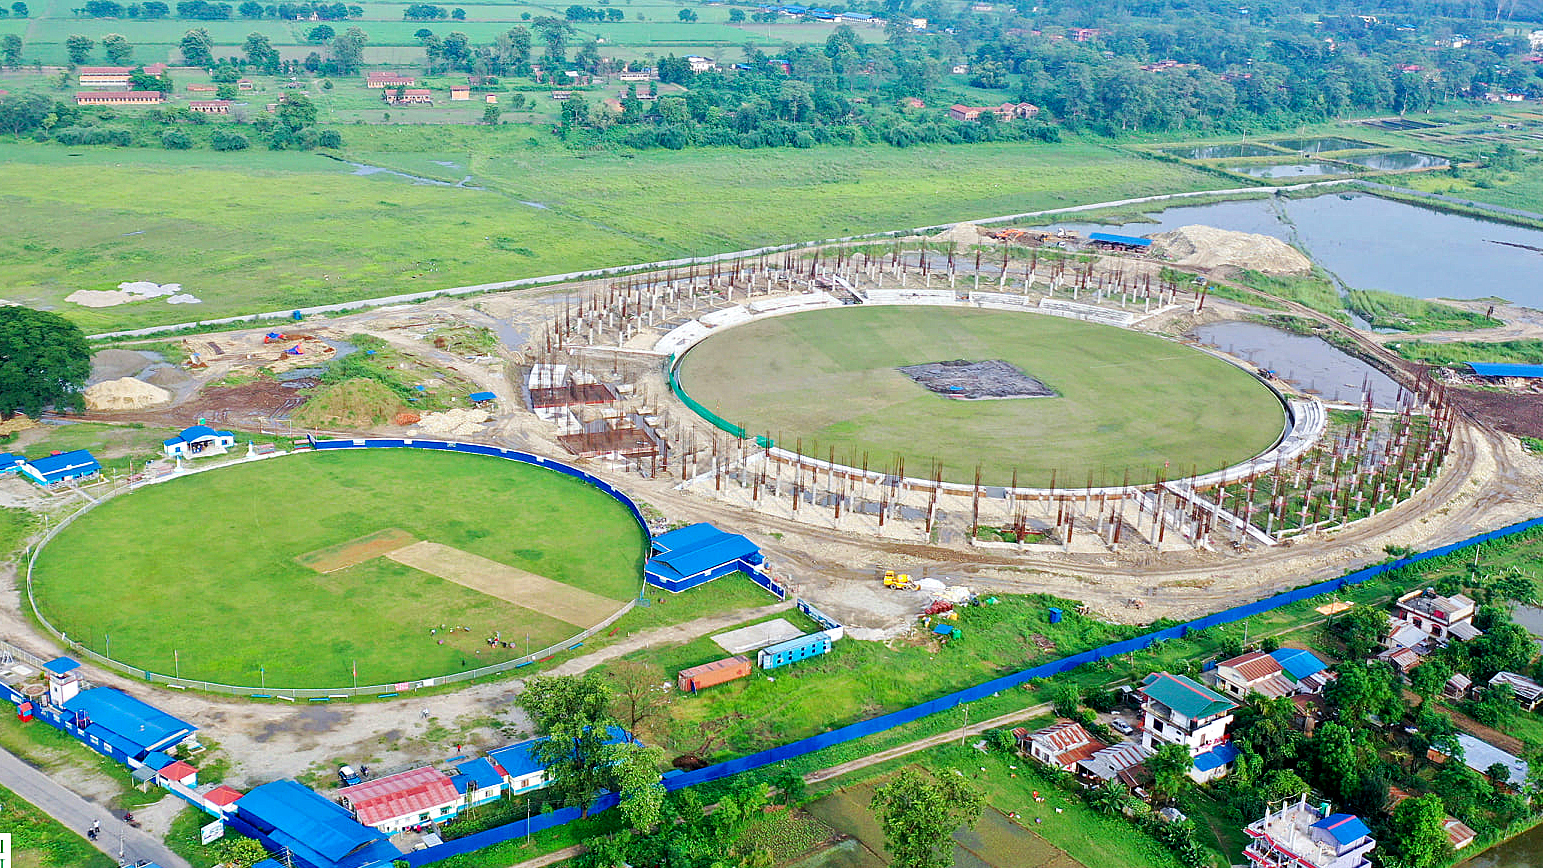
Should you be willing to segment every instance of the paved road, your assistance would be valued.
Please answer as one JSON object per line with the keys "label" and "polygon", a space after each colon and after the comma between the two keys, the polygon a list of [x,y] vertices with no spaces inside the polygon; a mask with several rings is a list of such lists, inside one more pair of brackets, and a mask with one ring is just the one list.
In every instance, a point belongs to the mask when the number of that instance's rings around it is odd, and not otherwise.
{"label": "paved road", "polygon": [[[123,858],[130,864],[140,860],[152,861],[166,868],[192,868],[187,861],[170,850],[160,841],[145,832],[129,827],[116,815],[102,807],[75,794],[9,752],[0,750],[0,783],[68,828],[83,836],[94,820],[101,823],[102,833],[94,844],[98,849],[116,860],[120,857],[120,833]],[[0,811],[0,831],[4,831],[4,814]]]}

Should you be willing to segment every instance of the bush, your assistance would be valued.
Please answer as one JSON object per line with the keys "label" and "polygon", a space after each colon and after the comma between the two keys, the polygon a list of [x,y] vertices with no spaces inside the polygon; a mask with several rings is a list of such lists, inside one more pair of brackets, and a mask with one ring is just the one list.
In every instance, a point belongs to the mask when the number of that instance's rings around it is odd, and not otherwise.
{"label": "bush", "polygon": [[322,148],[335,149],[339,149],[343,147],[343,140],[339,132],[335,130],[322,130],[318,132],[317,141],[317,146]]}
{"label": "bush", "polygon": [[221,131],[215,133],[211,139],[211,147],[217,151],[235,151],[247,149],[250,145],[248,139],[242,134]]}
{"label": "bush", "polygon": [[192,148],[193,144],[192,138],[184,132],[177,130],[165,130],[161,136],[161,143],[164,148],[175,150],[184,150]]}
{"label": "bush", "polygon": [[120,147],[129,147],[132,143],[132,134],[126,129],[88,126],[84,127],[73,127],[54,128],[52,135],[59,143],[70,146],[91,145],[112,145]]}

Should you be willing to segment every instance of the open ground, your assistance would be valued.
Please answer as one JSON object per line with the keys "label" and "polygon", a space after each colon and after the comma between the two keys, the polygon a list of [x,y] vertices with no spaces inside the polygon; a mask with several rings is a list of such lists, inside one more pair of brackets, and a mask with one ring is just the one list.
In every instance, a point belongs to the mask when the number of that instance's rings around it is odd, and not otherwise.
{"label": "open ground", "polygon": [[[892,468],[894,456],[903,456],[908,475],[931,478],[934,459],[945,481],[969,483],[978,464],[990,485],[1008,484],[1016,470],[1019,485],[1049,486],[1055,472],[1061,487],[1121,483],[1128,469],[1131,483],[1147,483],[1169,468],[1167,476],[1218,469],[1265,451],[1280,437],[1285,419],[1282,404],[1269,389],[1244,370],[1193,349],[1130,330],[1041,315],[957,309],[867,306],[795,314],[759,320],[711,337],[685,354],[680,371],[681,388],[705,406],[754,434],[769,434],[786,450],[802,446],[811,457],[826,458],[833,446],[839,464]],[[956,359],[1005,361],[1054,390],[1055,397],[977,401],[954,400],[919,385],[897,368]]]}
{"label": "open ground", "polygon": [[[412,680],[485,666],[564,639],[611,614],[636,594],[641,579],[642,533],[624,506],[598,490],[556,472],[492,458],[404,450],[292,456],[197,474],[119,496],[82,517],[42,551],[34,576],[34,594],[45,617],[73,640],[137,667],[190,679],[274,688],[343,686]],[[440,578],[450,557],[407,559],[399,552],[366,552],[375,556],[307,566],[328,549],[383,529],[438,545],[456,560],[498,565],[532,577],[550,598]],[[487,645],[495,633],[514,647]]]}

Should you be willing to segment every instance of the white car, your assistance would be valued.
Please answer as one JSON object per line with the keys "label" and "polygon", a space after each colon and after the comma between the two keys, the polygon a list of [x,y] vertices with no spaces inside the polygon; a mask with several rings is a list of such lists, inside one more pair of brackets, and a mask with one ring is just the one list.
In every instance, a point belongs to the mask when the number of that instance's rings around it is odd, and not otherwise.
{"label": "white car", "polygon": [[1111,721],[1111,728],[1120,733],[1127,736],[1135,734],[1135,729],[1129,724],[1120,718],[1116,718]]}

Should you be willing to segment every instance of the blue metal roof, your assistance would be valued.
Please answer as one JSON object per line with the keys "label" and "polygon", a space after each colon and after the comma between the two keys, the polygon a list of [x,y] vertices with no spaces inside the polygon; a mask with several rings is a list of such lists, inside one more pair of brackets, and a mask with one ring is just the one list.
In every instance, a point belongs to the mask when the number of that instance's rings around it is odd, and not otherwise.
{"label": "blue metal roof", "polygon": [[1293,678],[1299,681],[1323,671],[1329,667],[1309,650],[1301,649],[1280,648],[1269,655]]}
{"label": "blue metal roof", "polygon": [[1194,768],[1198,771],[1207,772],[1226,765],[1235,760],[1239,755],[1238,749],[1229,743],[1222,743],[1210,750],[1197,755],[1194,759]]}
{"label": "blue metal roof", "polygon": [[160,751],[153,751],[144,756],[144,764],[157,772],[176,761],[169,755]]}
{"label": "blue metal roof", "polygon": [[313,864],[336,865],[354,852],[386,838],[384,834],[359,823],[341,806],[292,780],[280,780],[257,786],[236,803],[238,815],[275,841]]}
{"label": "blue metal roof", "polygon": [[52,482],[72,474],[79,475],[100,471],[100,464],[86,449],[68,452],[28,461],[26,465],[48,482]]}
{"label": "blue metal roof", "polygon": [[496,787],[501,785],[502,779],[491,763],[487,758],[478,758],[455,765],[460,774],[456,777],[463,777],[473,783],[477,789]]}
{"label": "blue metal roof", "polygon": [[490,401],[496,400],[497,397],[495,393],[490,391],[483,391],[470,394],[468,399],[475,402]]}
{"label": "blue metal roof", "polygon": [[26,462],[24,457],[10,453],[0,453],[0,470],[9,469]]}
{"label": "blue metal roof", "polygon": [[1101,232],[1092,232],[1089,236],[1090,241],[1110,243],[1132,246],[1143,247],[1150,246],[1152,242],[1148,239],[1132,236]]}
{"label": "blue metal roof", "polygon": [[196,731],[196,727],[114,688],[96,687],[82,692],[63,704],[63,708],[72,714],[83,713],[90,721],[93,728],[98,727],[132,745],[135,749],[128,752],[137,758],[151,751],[169,747]]}
{"label": "blue metal roof", "polygon": [[232,431],[217,431],[206,425],[195,425],[184,429],[175,437],[164,440],[163,444],[169,446],[181,443],[190,443],[200,439],[210,438],[235,437]]}
{"label": "blue metal roof", "polygon": [[1480,376],[1491,377],[1543,378],[1543,365],[1532,364],[1468,363],[1473,372]]}
{"label": "blue metal roof", "polygon": [[487,756],[499,765],[512,778],[520,778],[545,769],[545,764],[532,757],[531,750],[536,744],[546,741],[546,737],[540,737],[489,751]]}
{"label": "blue metal roof", "polygon": [[651,545],[655,554],[697,547],[726,533],[708,523],[695,523],[659,535],[653,538]]}
{"label": "blue metal roof", "polygon": [[1336,813],[1324,818],[1313,824],[1312,828],[1324,830],[1335,840],[1338,845],[1342,846],[1352,843],[1370,835],[1370,829],[1355,815],[1343,813]]}
{"label": "blue metal roof", "polygon": [[46,662],[43,667],[47,671],[56,675],[63,675],[75,670],[82,666],[79,662],[67,657],[62,656]]}

